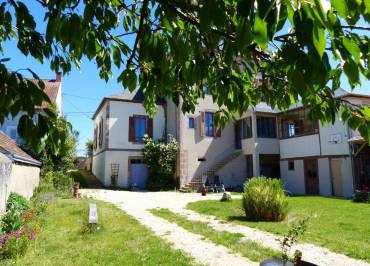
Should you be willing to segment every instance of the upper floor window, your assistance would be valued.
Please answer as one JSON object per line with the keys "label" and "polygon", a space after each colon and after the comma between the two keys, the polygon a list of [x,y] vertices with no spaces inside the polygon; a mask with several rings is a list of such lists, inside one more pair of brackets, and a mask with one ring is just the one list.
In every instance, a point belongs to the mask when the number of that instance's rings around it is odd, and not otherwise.
{"label": "upper floor window", "polygon": [[214,114],[210,112],[205,112],[205,135],[208,136],[213,137],[214,135],[214,129],[213,122]]}
{"label": "upper floor window", "polygon": [[195,128],[195,122],[194,117],[189,117],[188,122],[188,128],[193,129]]}
{"label": "upper floor window", "polygon": [[251,138],[252,136],[252,117],[247,117],[243,119],[242,125],[243,135],[242,133],[243,139]]}
{"label": "upper floor window", "polygon": [[208,83],[207,82],[204,86],[204,91],[206,95],[210,95],[210,91]]}
{"label": "upper floor window", "polygon": [[274,117],[269,117],[257,116],[256,121],[257,119],[257,137],[266,138],[276,138],[276,118]]}
{"label": "upper floor window", "polygon": [[144,135],[148,134],[147,135],[152,138],[153,136],[153,120],[147,117],[148,116],[137,115],[133,115],[135,116],[129,118],[129,141],[132,142],[143,142],[144,136]]}
{"label": "upper floor window", "polygon": [[280,116],[280,138],[288,138],[306,135],[314,134],[318,133],[318,122],[313,122],[306,118],[305,110],[301,109],[285,113]]}

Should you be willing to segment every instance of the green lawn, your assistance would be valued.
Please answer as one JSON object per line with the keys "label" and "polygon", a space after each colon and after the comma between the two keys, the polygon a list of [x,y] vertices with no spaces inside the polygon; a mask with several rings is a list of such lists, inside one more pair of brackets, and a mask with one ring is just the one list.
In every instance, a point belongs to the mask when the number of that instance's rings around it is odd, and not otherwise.
{"label": "green lawn", "polygon": [[[102,222],[103,226],[102,230],[94,234],[82,234],[83,222],[86,221],[87,208],[88,204],[92,200],[82,199],[57,199],[57,202],[48,207],[46,214],[45,226],[40,236],[37,240],[34,246],[31,246],[25,257],[20,259],[15,262],[16,265],[122,265],[194,265],[194,261],[180,252],[172,249],[170,244],[153,235],[151,231],[141,225],[134,219],[112,205],[101,202],[97,202],[99,214],[99,218]],[[4,265],[13,265],[13,262],[7,261]]]}
{"label": "green lawn", "polygon": [[279,256],[280,254],[272,249],[266,248],[252,241],[240,241],[243,235],[238,233],[232,233],[225,231],[218,231],[209,226],[203,222],[189,220],[184,216],[174,213],[167,209],[153,209],[149,211],[151,211],[154,215],[158,216],[178,225],[191,232],[197,234],[201,235],[205,238],[213,242],[218,245],[222,245],[237,253],[239,253],[243,256],[249,258],[250,260],[259,262],[265,259]]}
{"label": "green lawn", "polygon": [[362,203],[354,203],[349,200],[319,197],[299,196],[301,197],[289,197],[290,212],[287,221],[281,222],[251,222],[244,219],[245,215],[241,205],[241,200],[234,200],[230,202],[210,201],[201,201],[188,204],[188,208],[203,214],[213,215],[222,220],[229,221],[281,235],[287,232],[288,224],[300,218],[309,217],[309,223],[307,231],[303,237],[303,241],[314,243],[328,248],[333,251],[347,255],[354,258],[370,261],[370,204]]}

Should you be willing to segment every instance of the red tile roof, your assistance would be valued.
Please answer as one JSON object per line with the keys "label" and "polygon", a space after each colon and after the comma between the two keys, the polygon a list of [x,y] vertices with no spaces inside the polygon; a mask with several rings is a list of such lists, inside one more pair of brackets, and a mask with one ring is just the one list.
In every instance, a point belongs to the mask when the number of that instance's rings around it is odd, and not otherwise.
{"label": "red tile roof", "polygon": [[20,156],[30,160],[34,160],[35,162],[35,159],[33,158],[19,147],[16,142],[9,137],[2,131],[0,129],[0,150],[4,150],[4,151],[9,153],[13,155]]}
{"label": "red tile roof", "polygon": [[[43,80],[44,84],[45,84],[44,91],[47,95],[53,104],[54,102],[55,104],[59,90],[61,82],[62,81],[50,80]],[[44,101],[41,106],[36,106],[39,108],[46,108],[48,107],[48,103]],[[33,81],[37,82],[36,80]]]}

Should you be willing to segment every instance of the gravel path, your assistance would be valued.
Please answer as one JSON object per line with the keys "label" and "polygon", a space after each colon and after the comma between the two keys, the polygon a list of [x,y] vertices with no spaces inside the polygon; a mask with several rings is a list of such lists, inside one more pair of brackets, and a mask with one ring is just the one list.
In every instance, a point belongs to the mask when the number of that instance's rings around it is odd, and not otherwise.
{"label": "gravel path", "polygon": [[[89,196],[101,200],[113,203],[134,217],[149,228],[157,235],[165,239],[179,249],[189,254],[202,264],[213,265],[258,265],[257,263],[249,261],[248,259],[232,252],[223,246],[217,245],[205,239],[199,235],[191,233],[178,226],[163,219],[155,216],[146,210],[154,208],[167,208],[179,214],[186,215],[189,220],[193,220],[207,222],[208,225],[219,231],[225,231],[239,233],[243,234],[245,241],[252,240],[264,246],[279,250],[279,245],[276,240],[277,236],[272,234],[248,227],[229,223],[224,223],[219,221],[213,217],[199,214],[185,208],[188,203],[201,200],[220,199],[221,195],[210,195],[203,197],[198,194],[191,193],[187,194],[171,192],[141,192],[113,191],[98,189],[96,190],[90,189],[88,190],[82,190],[82,195]],[[353,265],[360,266],[370,265],[363,261],[353,259],[341,254],[332,252],[327,249],[310,244],[299,244],[291,250],[300,249],[303,254],[303,259],[320,265],[324,265],[349,266]]]}

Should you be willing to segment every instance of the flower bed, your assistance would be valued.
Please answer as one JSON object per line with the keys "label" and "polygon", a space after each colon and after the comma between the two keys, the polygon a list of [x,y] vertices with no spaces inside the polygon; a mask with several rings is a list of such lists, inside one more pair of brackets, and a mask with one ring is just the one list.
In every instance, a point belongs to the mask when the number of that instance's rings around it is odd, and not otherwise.
{"label": "flower bed", "polygon": [[16,193],[12,193],[7,204],[8,208],[6,213],[2,218],[0,224],[0,259],[18,258],[24,256],[29,246],[36,238],[40,232],[41,224],[39,217],[41,213],[35,210],[31,204],[24,198]]}

